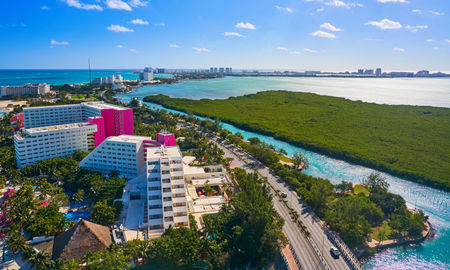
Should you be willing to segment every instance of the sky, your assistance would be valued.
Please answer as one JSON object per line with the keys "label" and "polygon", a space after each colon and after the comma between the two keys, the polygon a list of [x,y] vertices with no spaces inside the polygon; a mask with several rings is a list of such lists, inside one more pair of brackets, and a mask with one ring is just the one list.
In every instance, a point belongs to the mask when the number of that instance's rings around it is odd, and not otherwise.
{"label": "sky", "polygon": [[212,66],[229,66],[235,69],[317,70],[326,71],[353,71],[359,68],[381,68],[387,71],[401,70],[410,71],[425,70],[450,72],[450,0],[151,0],[2,0],[0,12],[0,69],[68,69],[87,68],[87,59],[90,58],[92,68],[107,69],[154,67],[207,69]]}

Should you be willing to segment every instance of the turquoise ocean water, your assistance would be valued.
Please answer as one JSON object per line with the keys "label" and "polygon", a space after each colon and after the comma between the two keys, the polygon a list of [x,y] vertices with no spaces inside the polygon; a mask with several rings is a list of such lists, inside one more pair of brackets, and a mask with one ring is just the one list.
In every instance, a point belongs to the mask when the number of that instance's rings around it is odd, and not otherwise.
{"label": "turquoise ocean water", "polygon": [[[406,78],[384,79],[330,78],[289,78],[277,77],[273,78],[263,77],[250,78],[234,77],[228,77],[221,79],[194,81],[188,81],[171,85],[144,86],[132,93],[127,93],[119,97],[127,101],[133,97],[141,98],[153,94],[164,94],[174,97],[184,97],[197,99],[204,98],[224,98],[267,90],[284,90],[310,92],[319,94],[343,97],[355,100],[388,104],[428,105],[431,106],[450,107],[450,79],[412,79]],[[390,184],[390,190],[402,196],[406,199],[408,206],[421,208],[430,216],[430,220],[435,230],[435,235],[423,243],[388,249],[369,258],[365,263],[365,269],[450,269],[450,194],[389,175],[384,173]],[[311,167],[305,172],[311,175],[330,179],[334,183],[338,183],[343,180],[359,183],[362,178],[374,171],[367,168],[331,158],[302,149],[270,137],[239,129],[226,123],[222,123],[223,127],[235,132],[240,131],[245,138],[256,137],[278,148],[284,148],[290,155],[296,151],[305,153],[311,161]],[[46,82],[51,84],[84,83],[89,81],[87,70],[0,70],[0,85],[22,85],[29,82],[34,83]],[[121,73],[125,79],[133,79],[138,77],[131,70],[94,70],[91,77],[106,76],[112,73]]]}
{"label": "turquoise ocean water", "polygon": [[[145,86],[132,93],[127,93],[119,97],[124,100],[129,100],[133,97],[141,98],[153,94],[164,94],[174,97],[184,97],[197,99],[204,98],[224,98],[266,90],[285,90],[311,92],[320,94],[344,97],[356,100],[389,104],[427,105],[431,106],[450,107],[450,79],[364,79],[330,78],[255,78],[228,77],[227,78],[202,81],[189,81],[171,85]],[[390,191],[399,194],[405,198],[409,207],[423,209],[430,218],[435,234],[423,243],[391,248],[366,259],[364,265],[366,269],[450,269],[450,194],[384,173],[390,184]],[[242,130],[232,125],[222,123],[223,127],[233,132],[241,132],[245,138],[255,137],[278,148],[283,148],[291,155],[296,151],[304,153],[309,158],[311,166],[305,173],[315,176],[329,179],[336,184],[343,180],[360,183],[361,179],[370,174],[373,170],[365,167],[334,159],[291,145],[268,136]],[[147,104],[157,108],[163,108],[153,104]]]}

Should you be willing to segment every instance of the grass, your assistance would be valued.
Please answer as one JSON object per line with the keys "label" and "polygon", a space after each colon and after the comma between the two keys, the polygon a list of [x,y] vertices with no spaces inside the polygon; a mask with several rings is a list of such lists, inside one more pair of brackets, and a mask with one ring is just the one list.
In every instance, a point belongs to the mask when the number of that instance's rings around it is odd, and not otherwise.
{"label": "grass", "polygon": [[218,118],[244,129],[265,134],[298,146],[330,156],[392,173],[402,177],[450,191],[450,139],[450,109],[421,106],[382,105],[308,93],[281,91],[265,91],[254,94],[220,100],[192,100],[181,98],[172,98],[162,95],[146,97],[144,101],[157,103],[166,107],[213,118]]}
{"label": "grass", "polygon": [[290,158],[284,155],[280,154],[278,155],[280,160],[284,162],[293,163],[293,160]]}
{"label": "grass", "polygon": [[364,193],[364,194],[366,197],[369,196],[369,189],[366,187],[362,185],[356,185],[354,186],[354,190],[353,194],[356,195],[358,195],[360,193]]}

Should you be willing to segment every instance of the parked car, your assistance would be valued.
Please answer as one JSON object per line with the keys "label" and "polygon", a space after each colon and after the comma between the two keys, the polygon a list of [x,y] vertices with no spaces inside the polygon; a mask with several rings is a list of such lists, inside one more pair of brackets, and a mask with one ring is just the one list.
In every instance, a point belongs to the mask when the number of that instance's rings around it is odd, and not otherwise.
{"label": "parked car", "polygon": [[330,252],[333,258],[338,259],[340,255],[340,251],[335,247],[333,245],[330,249]]}
{"label": "parked car", "polygon": [[281,192],[281,197],[283,198],[287,198],[287,193],[283,192],[282,194]]}

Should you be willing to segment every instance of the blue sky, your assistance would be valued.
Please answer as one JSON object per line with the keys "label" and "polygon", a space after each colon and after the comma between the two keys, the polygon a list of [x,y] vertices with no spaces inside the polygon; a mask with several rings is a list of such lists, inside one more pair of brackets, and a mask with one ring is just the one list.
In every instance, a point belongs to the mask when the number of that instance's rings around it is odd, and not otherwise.
{"label": "blue sky", "polygon": [[386,70],[415,70],[450,71],[450,0],[163,0],[146,1],[142,0],[15,0],[3,1],[0,13],[0,68],[86,68],[89,56],[94,68],[140,68],[144,66],[175,68],[207,68],[211,66],[230,66],[236,69],[322,70],[335,71],[380,67]]}

